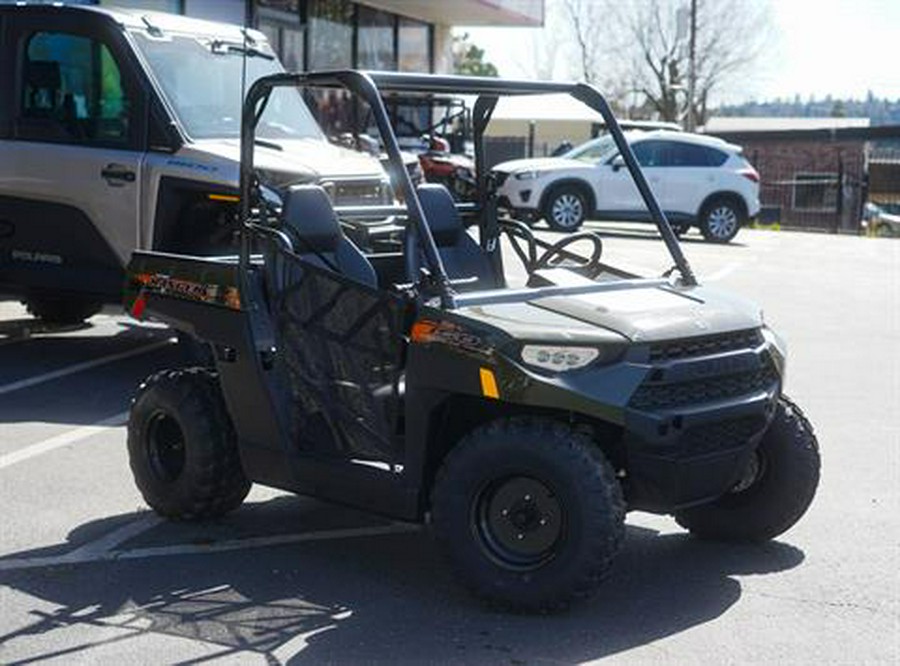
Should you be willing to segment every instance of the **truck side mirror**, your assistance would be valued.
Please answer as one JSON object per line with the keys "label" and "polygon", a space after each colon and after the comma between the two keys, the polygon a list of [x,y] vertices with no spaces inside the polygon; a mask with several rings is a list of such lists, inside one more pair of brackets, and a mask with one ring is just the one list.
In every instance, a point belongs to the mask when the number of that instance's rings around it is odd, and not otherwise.
{"label": "truck side mirror", "polygon": [[625,161],[622,155],[616,155],[611,161],[610,163],[614,172],[618,172],[621,169],[626,166]]}

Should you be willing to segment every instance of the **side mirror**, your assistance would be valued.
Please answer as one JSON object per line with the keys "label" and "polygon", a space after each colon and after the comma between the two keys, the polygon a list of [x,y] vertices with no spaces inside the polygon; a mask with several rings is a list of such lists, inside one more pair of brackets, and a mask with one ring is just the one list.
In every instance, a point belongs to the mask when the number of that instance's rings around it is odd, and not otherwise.
{"label": "side mirror", "polygon": [[614,172],[618,172],[618,171],[626,166],[625,161],[622,155],[616,155],[610,163]]}

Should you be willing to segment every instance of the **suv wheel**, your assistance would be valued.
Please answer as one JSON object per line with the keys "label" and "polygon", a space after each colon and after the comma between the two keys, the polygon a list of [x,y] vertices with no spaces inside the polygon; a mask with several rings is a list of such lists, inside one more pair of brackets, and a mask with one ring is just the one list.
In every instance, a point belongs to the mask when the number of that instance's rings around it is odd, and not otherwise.
{"label": "suv wheel", "polygon": [[46,323],[62,325],[75,325],[80,324],[102,310],[102,302],[65,297],[49,296],[34,296],[24,301],[27,310],[30,314]]}
{"label": "suv wheel", "polygon": [[564,232],[570,232],[580,228],[587,215],[587,200],[582,190],[576,186],[565,185],[553,190],[547,198],[543,211],[543,216],[551,229]]}
{"label": "suv wheel", "polygon": [[705,240],[718,243],[727,243],[733,239],[745,221],[745,215],[733,198],[720,197],[712,200],[705,205],[700,215],[700,230]]}
{"label": "suv wheel", "polygon": [[433,530],[449,562],[464,584],[477,596],[511,610],[539,612],[557,610],[594,593],[610,567],[624,535],[625,505],[620,485],[610,464],[590,437],[566,425],[547,419],[521,417],[494,421],[472,431],[448,455],[433,486],[432,517]]}

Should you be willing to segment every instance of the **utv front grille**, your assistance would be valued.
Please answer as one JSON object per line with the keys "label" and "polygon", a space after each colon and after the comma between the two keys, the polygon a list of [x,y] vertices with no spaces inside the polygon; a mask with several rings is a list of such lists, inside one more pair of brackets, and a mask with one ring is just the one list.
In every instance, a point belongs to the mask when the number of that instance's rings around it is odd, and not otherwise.
{"label": "utv front grille", "polygon": [[666,383],[645,383],[638,388],[628,404],[631,408],[642,411],[651,411],[681,407],[688,405],[712,402],[760,392],[770,388],[778,379],[778,374],[771,362],[767,359],[759,370],[682,382]]}
{"label": "utv front grille", "polygon": [[757,329],[750,329],[721,334],[695,337],[653,344],[650,349],[650,362],[656,362],[704,356],[746,349],[756,349],[763,341],[761,331]]}
{"label": "utv front grille", "polygon": [[690,457],[743,446],[763,429],[767,422],[763,416],[749,416],[724,421],[696,426],[686,431],[680,441],[680,455]]}

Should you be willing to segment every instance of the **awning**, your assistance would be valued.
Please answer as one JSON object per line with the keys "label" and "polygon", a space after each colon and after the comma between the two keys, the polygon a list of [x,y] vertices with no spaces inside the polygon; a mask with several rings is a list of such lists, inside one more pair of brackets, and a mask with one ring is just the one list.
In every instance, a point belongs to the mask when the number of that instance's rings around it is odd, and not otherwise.
{"label": "awning", "polygon": [[440,2],[433,0],[362,0],[364,4],[412,18],[431,23],[455,26],[464,26],[531,27],[542,26],[544,21],[544,0],[455,0],[451,2]]}

